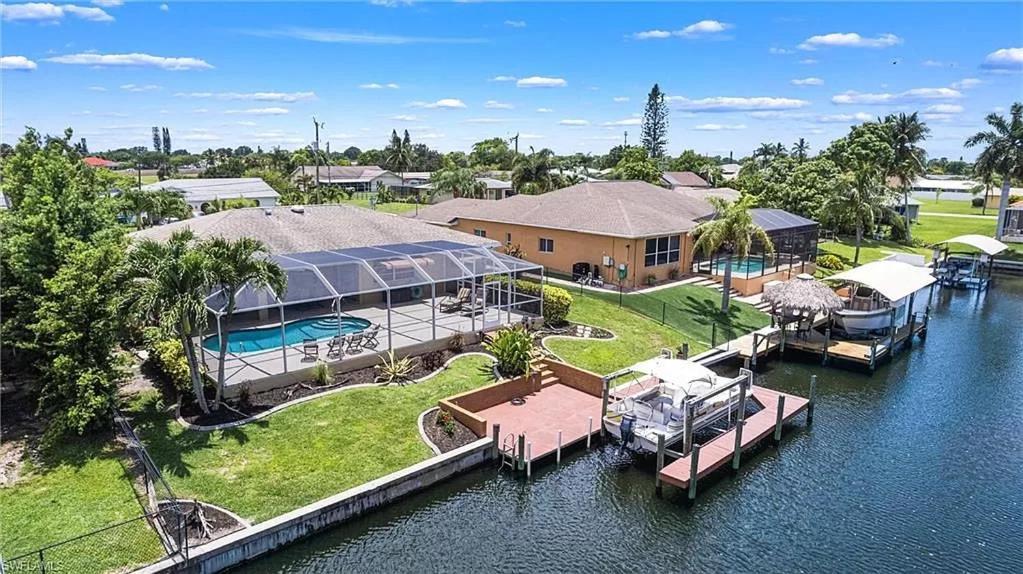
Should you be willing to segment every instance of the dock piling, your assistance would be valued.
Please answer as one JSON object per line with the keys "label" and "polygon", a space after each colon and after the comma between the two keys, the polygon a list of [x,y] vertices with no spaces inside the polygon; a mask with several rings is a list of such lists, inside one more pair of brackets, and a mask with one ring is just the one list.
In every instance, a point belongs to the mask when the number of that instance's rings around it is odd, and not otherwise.
{"label": "dock piling", "polygon": [[831,338],[831,329],[829,324],[825,331],[825,337],[822,352],[822,365],[826,365],[828,360],[830,342]]}
{"label": "dock piling", "polygon": [[[600,424],[600,433],[602,440],[605,436],[604,416],[608,413],[607,412],[609,402],[610,384],[610,380],[606,379],[603,380],[602,397],[602,404]],[[592,427],[590,430],[592,435]]]}
{"label": "dock piling", "polygon": [[531,477],[531,442],[526,444],[526,473],[527,479]]}
{"label": "dock piling", "polygon": [[493,436],[493,441],[494,457],[499,459],[501,454],[500,447],[500,424],[496,423],[492,424]]}
{"label": "dock piling", "polygon": [[518,434],[518,446],[517,450],[518,452],[517,469],[520,471],[524,469],[525,463],[524,464],[525,456],[525,434]]}
{"label": "dock piling", "polygon": [[560,466],[561,459],[562,437],[562,430],[558,429],[557,439],[556,462]]}
{"label": "dock piling", "polygon": [[780,443],[782,432],[782,427],[784,420],[784,416],[785,394],[778,397],[778,404],[776,420],[774,431],[774,441],[776,444]]}
{"label": "dock piling", "polygon": [[587,435],[586,446],[587,450],[590,449],[592,436],[592,426],[593,420],[592,416],[588,418],[588,430]]}
{"label": "dock piling", "polygon": [[699,462],[700,445],[694,445],[691,454],[691,458],[690,473],[688,489],[688,499],[691,501],[695,500],[697,489]]}
{"label": "dock piling", "polygon": [[665,438],[663,434],[658,434],[656,467],[655,480],[655,491],[658,496],[660,496],[662,492],[662,483],[660,473],[664,466],[665,454]]}
{"label": "dock piling", "polygon": [[747,392],[746,383],[739,386],[740,397],[739,400],[739,406],[735,428],[734,427],[735,440],[732,464],[733,471],[738,471],[741,459],[742,445],[742,434],[745,421],[745,412],[747,396]]}
{"label": "dock piling", "polygon": [[816,398],[817,378],[816,374],[811,375],[810,386],[806,418],[806,423],[808,426],[812,425]]}

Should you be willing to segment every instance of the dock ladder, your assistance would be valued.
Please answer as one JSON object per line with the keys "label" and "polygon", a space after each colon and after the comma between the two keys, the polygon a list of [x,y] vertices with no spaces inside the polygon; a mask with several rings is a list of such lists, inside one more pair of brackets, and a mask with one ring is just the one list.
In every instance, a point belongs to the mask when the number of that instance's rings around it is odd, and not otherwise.
{"label": "dock ladder", "polygon": [[503,439],[500,451],[501,459],[501,471],[506,465],[514,472],[516,469],[516,455],[515,451],[516,447],[516,437],[513,433],[509,433]]}

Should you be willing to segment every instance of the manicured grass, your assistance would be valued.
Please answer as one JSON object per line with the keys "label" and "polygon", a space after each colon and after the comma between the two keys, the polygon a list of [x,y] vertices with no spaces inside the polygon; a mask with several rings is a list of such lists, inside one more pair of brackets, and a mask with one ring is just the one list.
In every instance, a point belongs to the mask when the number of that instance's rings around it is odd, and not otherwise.
{"label": "manicured grass", "polygon": [[157,183],[159,181],[159,177],[156,175],[142,175],[141,178],[141,184],[145,185],[153,183]]}
{"label": "manicured grass", "polygon": [[[920,200],[921,204],[918,210],[922,213],[936,213],[957,214],[984,215],[981,207],[973,207],[971,201],[951,200],[946,199],[937,201],[929,200]],[[996,216],[997,210],[987,209],[986,215],[991,216]]]}
{"label": "manicured grass", "polygon": [[[616,339],[610,341],[565,339],[551,339],[545,344],[567,362],[597,373],[606,374],[657,355],[661,348],[676,348],[684,341],[689,342],[691,355],[708,350],[711,337],[711,322],[719,321],[718,342],[725,341],[724,316],[719,313],[720,295],[705,287],[679,286],[644,295],[640,294],[624,295],[623,300],[625,307],[618,307],[618,294],[581,293],[572,291],[574,301],[568,317],[570,321],[602,327],[615,333]],[[730,323],[737,336],[769,323],[769,317],[747,305],[733,301],[731,305]],[[660,323],[662,302],[667,302],[666,325]]]}
{"label": "manicured grass", "polygon": [[[40,463],[27,462],[22,475],[14,484],[0,489],[0,553],[9,558],[137,517],[145,513],[120,462],[120,447],[111,441],[108,434],[84,439],[66,440],[45,455]],[[62,546],[47,553],[49,560],[77,572],[100,572],[149,563],[163,557],[163,549],[157,536],[144,519],[108,531],[100,535]]]}
{"label": "manicured grass", "polygon": [[479,355],[460,358],[442,373],[421,383],[400,387],[366,388],[345,391],[294,406],[267,418],[224,431],[208,432],[186,431],[162,410],[154,394],[137,404],[136,428],[150,453],[179,497],[194,498],[226,507],[251,520],[262,521],[427,459],[433,454],[417,433],[418,416],[442,398],[490,383],[490,360]]}
{"label": "manicured grass", "polygon": [[[881,259],[895,253],[908,253],[929,254],[931,250],[924,248],[917,248],[886,240],[874,240],[864,238],[861,243],[859,265]],[[833,254],[840,258],[847,268],[852,267],[855,253],[855,238],[851,237],[841,236],[832,241],[819,243],[819,254]],[[819,274],[829,275],[827,270],[819,269]]]}
{"label": "manicured grass", "polygon": [[[375,210],[387,213],[402,214],[407,213],[416,209],[416,204],[393,202],[395,203],[376,204]],[[352,199],[342,201],[342,203],[350,204],[369,209],[371,208],[369,199]]]}

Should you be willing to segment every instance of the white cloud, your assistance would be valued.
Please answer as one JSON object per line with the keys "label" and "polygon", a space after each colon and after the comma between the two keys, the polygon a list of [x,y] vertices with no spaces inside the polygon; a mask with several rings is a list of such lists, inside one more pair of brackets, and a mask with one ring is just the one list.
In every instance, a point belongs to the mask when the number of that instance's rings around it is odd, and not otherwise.
{"label": "white cloud", "polygon": [[[202,114],[210,112],[208,108],[193,108],[192,113],[198,114]],[[239,124],[243,124],[245,122],[238,122]]]}
{"label": "white cloud", "polygon": [[831,33],[829,34],[811,36],[797,47],[803,50],[813,50],[823,47],[881,48],[894,46],[902,43],[902,39],[895,35],[888,33],[872,38],[862,36],[856,33]]}
{"label": "white cloud", "polygon": [[416,115],[402,114],[398,114],[400,115],[391,116],[390,119],[395,121],[410,122],[418,121],[419,119]]}
{"label": "white cloud", "polygon": [[108,89],[102,86],[90,86],[87,88],[89,91],[102,92],[106,92],[107,90]]}
{"label": "white cloud", "polygon": [[642,118],[627,118],[621,120],[606,122],[601,125],[610,127],[615,126],[625,126],[642,125]]}
{"label": "white cloud", "polygon": [[101,7],[108,8],[117,7],[123,5],[123,0],[91,0],[91,3]]}
{"label": "white cloud", "polygon": [[849,91],[833,96],[831,100],[836,104],[863,104],[870,105],[893,104],[925,100],[944,99],[957,99],[962,97],[961,92],[951,88],[917,88],[898,93],[862,93],[854,91]]}
{"label": "white cloud", "polygon": [[489,81],[498,82],[507,82],[516,81],[517,77],[506,75],[499,75],[490,79]]}
{"label": "white cloud", "polygon": [[708,123],[695,126],[691,129],[701,131],[711,131],[742,130],[747,128],[744,124],[726,124]]}
{"label": "white cloud", "polygon": [[711,97],[693,100],[680,96],[669,96],[665,99],[673,104],[676,109],[693,111],[714,112],[748,111],[761,110],[780,110],[801,108],[810,105],[809,101],[799,99],[778,97]]}
{"label": "white cloud", "polygon": [[632,38],[639,40],[664,39],[672,37],[690,38],[690,39],[707,37],[719,34],[732,27],[732,25],[715,20],[703,20],[687,26],[680,30],[670,31],[658,29],[654,29],[633,33]]}
{"label": "white cloud", "polygon": [[995,72],[1004,72],[1023,71],[1023,47],[1013,47],[1000,49],[988,54],[980,67]]}
{"label": "white cloud", "polygon": [[159,9],[164,12],[168,12],[169,10],[170,9],[168,4],[165,3],[160,5]]}
{"label": "white cloud", "polygon": [[253,121],[237,121],[239,122],[234,122],[234,126],[235,125],[246,127],[253,127],[258,125],[258,123]]}
{"label": "white cloud", "polygon": [[140,53],[118,54],[80,53],[46,58],[47,61],[63,64],[98,66],[104,67],[123,66],[155,67],[166,70],[174,70],[213,69],[213,66],[201,59],[189,57],[163,57]]}
{"label": "white cloud", "polygon": [[642,31],[633,34],[633,38],[638,40],[659,39],[663,39],[670,38],[672,34],[670,31],[653,29],[653,30]]}
{"label": "white cloud", "polygon": [[267,107],[265,108],[253,108],[241,110],[228,110],[223,113],[230,114],[262,115],[282,115],[290,113],[287,108],[277,107]]}
{"label": "white cloud", "polygon": [[572,126],[576,127],[589,125],[589,121],[581,119],[563,119],[558,122],[559,125],[568,126]]}
{"label": "white cloud", "polygon": [[520,88],[559,88],[567,86],[567,81],[561,78],[537,76],[532,76],[517,80],[516,85]]}
{"label": "white cloud", "polygon": [[307,92],[253,92],[249,93],[229,92],[192,92],[186,93],[180,92],[175,94],[176,97],[201,98],[210,98],[234,101],[240,100],[247,101],[256,101],[290,103],[301,101],[316,100],[315,92],[309,91]]}
{"label": "white cloud", "polygon": [[809,77],[805,78],[799,79],[794,79],[789,82],[793,85],[803,87],[808,86],[819,86],[824,84],[824,81],[822,79],[815,77]]}
{"label": "white cloud", "polygon": [[21,21],[54,22],[60,21],[68,14],[84,20],[98,22],[109,22],[115,19],[101,8],[93,7],[81,7],[73,4],[57,5],[50,3],[31,2],[22,4],[0,4],[0,18],[5,21]]}
{"label": "white cloud", "polygon": [[369,83],[365,84],[362,84],[358,86],[361,89],[399,89],[399,85],[395,83],[388,83],[384,84],[376,83]]}
{"label": "white cloud", "polygon": [[145,85],[129,84],[120,85],[120,89],[125,91],[132,92],[144,92],[157,91],[163,88],[159,85],[149,84]]}
{"label": "white cloud", "polygon": [[537,108],[536,111],[538,113],[549,113],[553,112],[553,109],[549,108],[541,107],[542,108]]}
{"label": "white cloud", "polygon": [[197,131],[195,132],[187,133],[180,135],[175,134],[174,137],[181,140],[186,141],[206,142],[211,141],[219,141],[221,138],[217,135],[202,131]]}
{"label": "white cloud", "polygon": [[401,6],[409,6],[413,4],[413,0],[370,0],[370,4],[389,8],[393,8]]}
{"label": "white cloud", "polygon": [[468,107],[462,100],[453,98],[445,98],[432,102],[420,102],[422,101],[413,102],[409,105],[413,107],[432,109],[459,109]]}
{"label": "white cloud", "polygon": [[0,70],[17,70],[26,71],[35,70],[37,67],[37,63],[23,56],[0,56]]}
{"label": "white cloud", "polygon": [[942,67],[950,66],[952,64],[941,61],[930,59],[922,61],[921,65],[925,67],[937,68]]}
{"label": "white cloud", "polygon": [[630,101],[630,97],[624,96],[617,96],[619,97],[614,97],[612,98],[613,102],[620,103],[626,102]]}
{"label": "white cloud", "polygon": [[853,114],[830,114],[818,116],[815,121],[819,123],[848,123],[856,121],[861,122],[869,121],[876,118],[870,114],[863,112],[858,112]]}
{"label": "white cloud", "polygon": [[799,63],[805,65],[813,65],[818,63],[818,60],[811,58],[800,59]]}
{"label": "white cloud", "polygon": [[415,139],[426,140],[436,140],[445,138],[445,134],[441,133],[433,132],[424,133],[416,134],[413,136]]}
{"label": "white cloud", "polygon": [[507,26],[514,28],[524,28],[528,25],[524,20],[505,20],[504,23]]}
{"label": "white cloud", "polygon": [[784,48],[774,47],[770,47],[768,50],[769,53],[773,55],[787,55],[795,53],[794,50]]}
{"label": "white cloud", "polygon": [[519,135],[520,139],[531,140],[545,139],[545,136],[540,134],[526,133],[520,133]]}
{"label": "white cloud", "polygon": [[493,100],[488,100],[484,105],[485,108],[492,109],[512,109],[515,107],[511,104],[501,102]]}
{"label": "white cloud", "polygon": [[804,119],[811,115],[807,112],[779,110],[765,110],[763,111],[752,111],[747,114],[749,117],[757,119]]}
{"label": "white cloud", "polygon": [[315,42],[326,43],[383,45],[436,44],[474,44],[486,42],[478,38],[403,36],[368,33],[347,32],[327,29],[295,27],[289,27],[275,30],[252,30],[245,32],[251,36],[290,38]]}
{"label": "white cloud", "polygon": [[504,123],[510,121],[509,119],[505,118],[500,118],[482,117],[480,118],[472,118],[464,120],[464,123],[475,124],[491,124]]}
{"label": "white cloud", "polygon": [[963,112],[964,110],[963,106],[956,104],[936,104],[927,107],[924,111],[928,113],[955,114]]}
{"label": "white cloud", "polygon": [[977,86],[983,83],[980,79],[974,78],[965,78],[961,80],[953,83],[950,86],[954,89],[960,90],[965,89],[969,89]]}

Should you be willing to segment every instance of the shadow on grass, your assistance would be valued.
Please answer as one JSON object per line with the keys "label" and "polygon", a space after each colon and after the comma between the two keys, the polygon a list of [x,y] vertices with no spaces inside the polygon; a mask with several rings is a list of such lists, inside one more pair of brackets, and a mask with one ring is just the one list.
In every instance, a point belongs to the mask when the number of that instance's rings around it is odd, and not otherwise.
{"label": "shadow on grass", "polygon": [[681,302],[682,310],[690,314],[690,320],[711,330],[713,324],[718,324],[719,342],[721,336],[726,336],[730,339],[740,335],[761,328],[762,324],[748,321],[744,316],[743,310],[732,301],[727,312],[722,311],[718,302],[707,299],[703,299],[691,296],[685,296]]}

